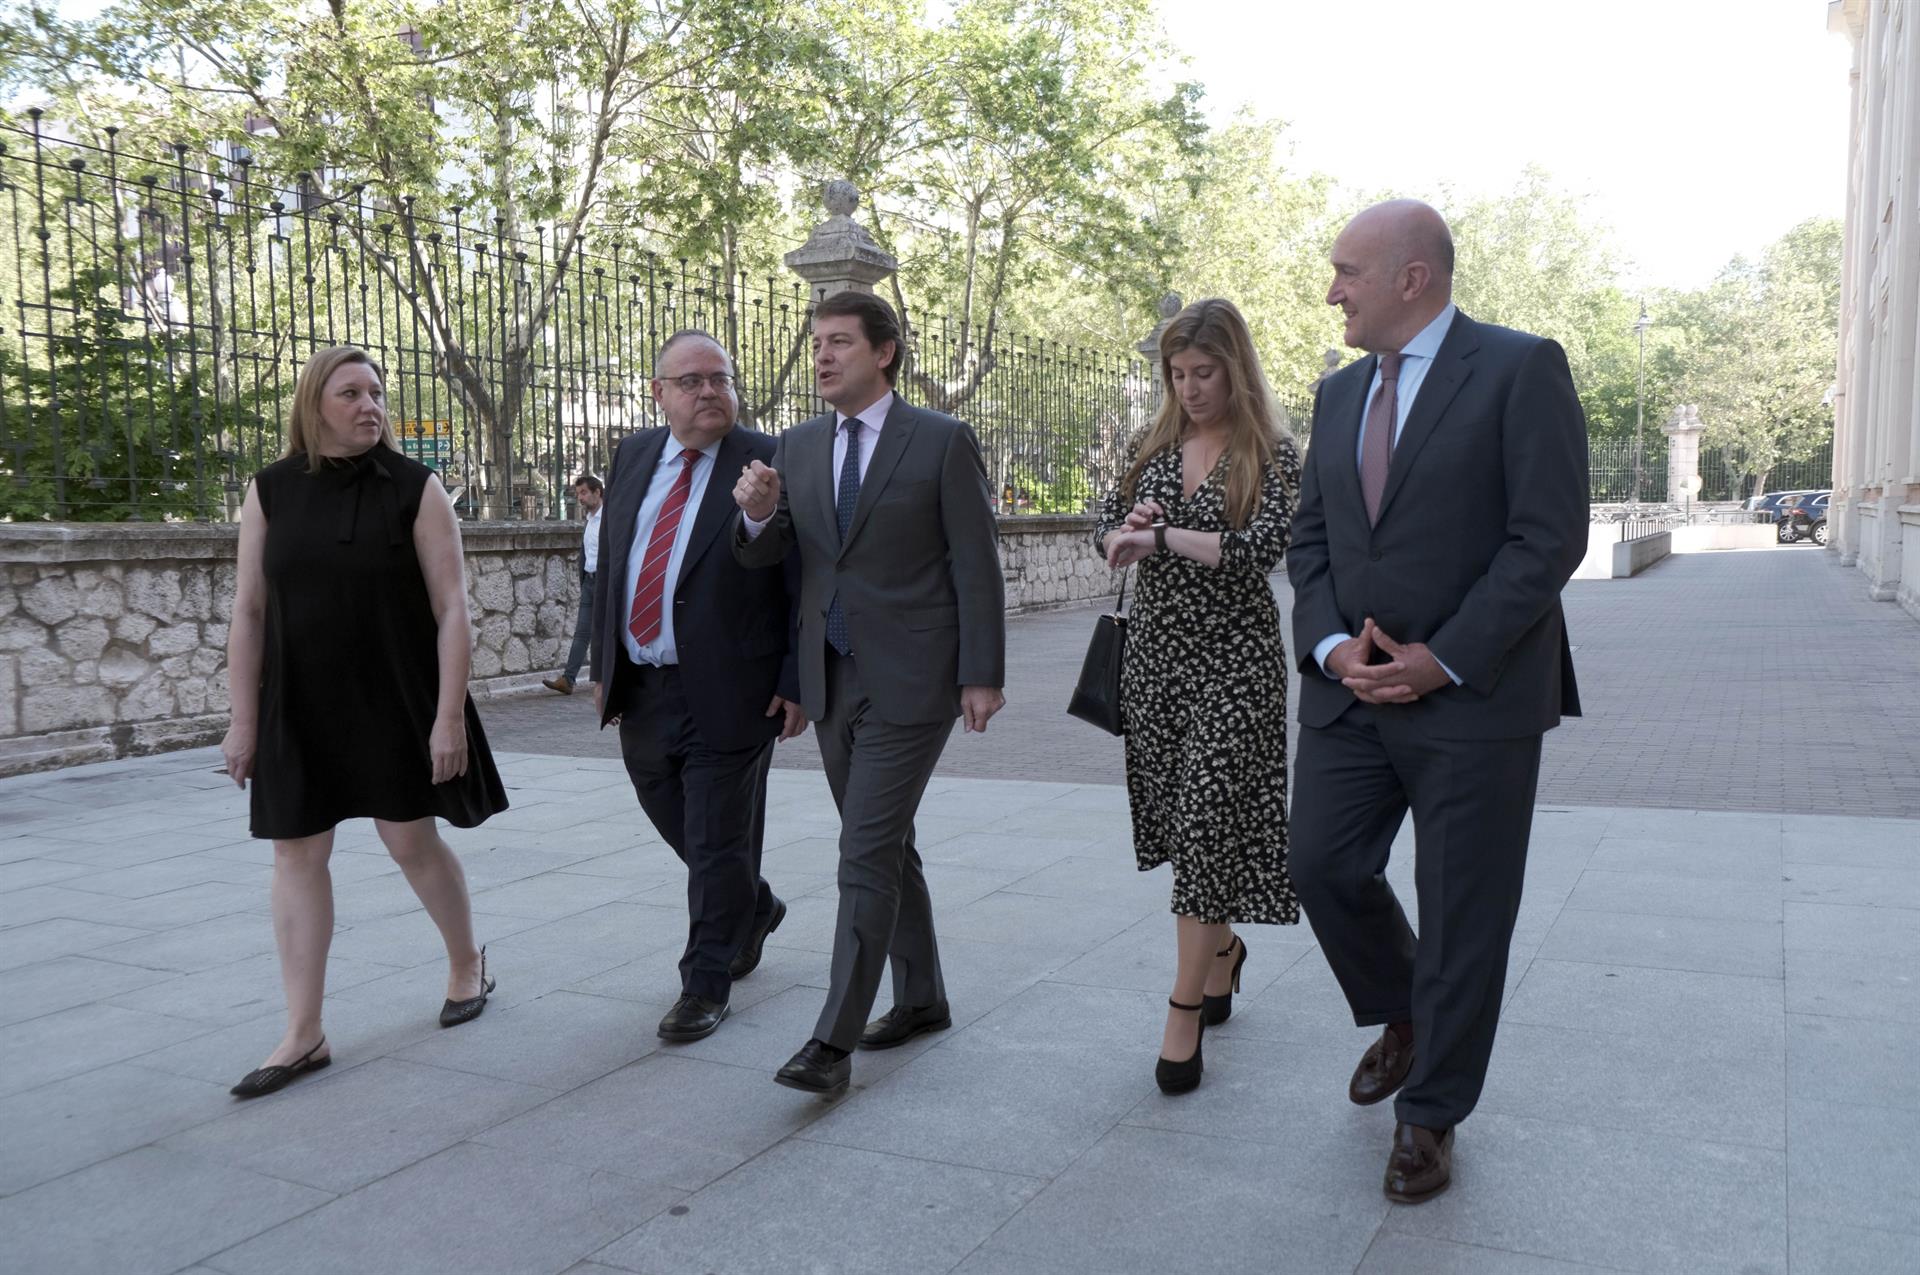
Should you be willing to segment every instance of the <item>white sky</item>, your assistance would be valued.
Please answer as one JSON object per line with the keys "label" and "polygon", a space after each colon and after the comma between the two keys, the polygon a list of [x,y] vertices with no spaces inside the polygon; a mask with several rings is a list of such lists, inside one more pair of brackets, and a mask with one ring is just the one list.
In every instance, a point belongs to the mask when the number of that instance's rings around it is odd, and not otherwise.
{"label": "white sky", "polygon": [[1466,196],[1506,192],[1529,162],[1543,166],[1562,188],[1589,196],[1589,214],[1610,225],[1629,265],[1628,285],[1689,287],[1704,283],[1735,254],[1751,254],[1808,216],[1844,214],[1851,56],[1845,36],[1827,33],[1824,0],[1211,0],[1158,0],[1168,33],[1191,59],[1190,75],[1206,83],[1211,116],[1221,121],[1241,104],[1288,123],[1299,167],[1320,170],[1358,191],[1436,192],[1444,182]]}

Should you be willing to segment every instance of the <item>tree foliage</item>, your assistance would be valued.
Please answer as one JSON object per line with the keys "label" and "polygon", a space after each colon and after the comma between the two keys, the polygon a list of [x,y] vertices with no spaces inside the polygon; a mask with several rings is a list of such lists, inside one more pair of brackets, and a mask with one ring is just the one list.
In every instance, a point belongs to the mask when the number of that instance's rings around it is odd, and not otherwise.
{"label": "tree foliage", "polygon": [[1767,247],[1756,262],[1736,257],[1708,288],[1672,296],[1668,303],[1681,339],[1664,353],[1665,371],[1682,401],[1698,404],[1707,446],[1721,446],[1758,495],[1775,465],[1809,457],[1832,436],[1842,242],[1842,225],[1835,219],[1813,219],[1794,227]]}

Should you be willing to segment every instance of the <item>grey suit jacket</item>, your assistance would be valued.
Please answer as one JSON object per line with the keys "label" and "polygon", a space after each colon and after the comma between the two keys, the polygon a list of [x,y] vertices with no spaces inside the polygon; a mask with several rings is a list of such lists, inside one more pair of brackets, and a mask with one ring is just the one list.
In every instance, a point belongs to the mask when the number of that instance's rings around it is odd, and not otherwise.
{"label": "grey suit jacket", "polygon": [[1294,638],[1302,676],[1300,721],[1310,727],[1325,727],[1358,702],[1349,690],[1323,673],[1311,655],[1316,644],[1337,631],[1358,634],[1367,616],[1398,641],[1424,642],[1464,683],[1442,688],[1411,705],[1381,708],[1424,726],[1436,738],[1493,739],[1540,733],[1581,710],[1559,594],[1585,554],[1589,513],[1586,426],[1562,347],[1552,340],[1477,322],[1461,312],[1451,325],[1418,393],[1395,448],[1377,525],[1368,525],[1355,455],[1376,358],[1362,358],[1323,381],[1316,394],[1313,427],[1287,561],[1294,592]]}
{"label": "grey suit jacket", "polygon": [[995,523],[980,445],[967,425],[949,416],[908,405],[896,396],[870,458],[846,541],[842,544],[836,513],[837,476],[832,464],[835,418],[832,412],[796,425],[781,436],[773,464],[783,482],[776,513],[758,537],[747,540],[742,515],[734,520],[734,554],[747,567],[773,567],[797,543],[801,567],[798,643],[801,701],[809,717],[817,721],[826,713],[826,615],[838,591],[863,688],[880,718],[899,725],[950,720],[959,714],[959,688],[964,685],[1004,686],[1005,644],[1004,594]]}

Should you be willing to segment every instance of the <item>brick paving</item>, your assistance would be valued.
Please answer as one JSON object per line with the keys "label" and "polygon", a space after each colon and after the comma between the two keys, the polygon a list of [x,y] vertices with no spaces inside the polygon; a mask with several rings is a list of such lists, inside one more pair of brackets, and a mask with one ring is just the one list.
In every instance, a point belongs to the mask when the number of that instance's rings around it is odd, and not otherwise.
{"label": "brick paving", "polygon": [[[1868,601],[1859,576],[1811,545],[1675,556],[1631,581],[1575,581],[1564,596],[1588,716],[1548,735],[1539,798],[1546,804],[1586,804],[1920,817],[1920,625],[1894,605]],[[982,737],[956,733],[941,761],[941,775],[1119,784],[1122,767],[1120,742],[1066,716],[1064,709],[1097,607],[1013,618],[1009,623],[1008,706]],[[526,752],[618,758],[614,732],[594,732],[590,697],[544,694],[483,705],[483,715],[495,746]],[[778,748],[775,765],[793,769],[819,768],[811,735]],[[1281,606],[1292,605],[1284,577],[1274,577]]]}

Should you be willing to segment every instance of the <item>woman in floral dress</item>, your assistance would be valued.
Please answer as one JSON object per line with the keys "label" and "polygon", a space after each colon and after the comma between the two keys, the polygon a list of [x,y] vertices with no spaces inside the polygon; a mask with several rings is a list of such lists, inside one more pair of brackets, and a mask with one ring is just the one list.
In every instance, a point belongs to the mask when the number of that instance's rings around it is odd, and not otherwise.
{"label": "woman in floral dress", "polygon": [[1285,554],[1299,479],[1299,453],[1283,426],[1242,315],[1229,301],[1208,298],[1188,306],[1169,323],[1160,341],[1167,396],[1118,486],[1106,497],[1094,540],[1113,568],[1139,563],[1122,679],[1126,766],[1136,856],[1141,871],[1171,863],[1177,940],[1176,971],[1156,1078],[1168,1093],[1186,1092],[1201,1081],[1203,1026],[1226,1021],[1247,950],[1232,923],[1295,924],[1301,916],[1287,870],[1286,657],[1277,607],[1268,579]]}

